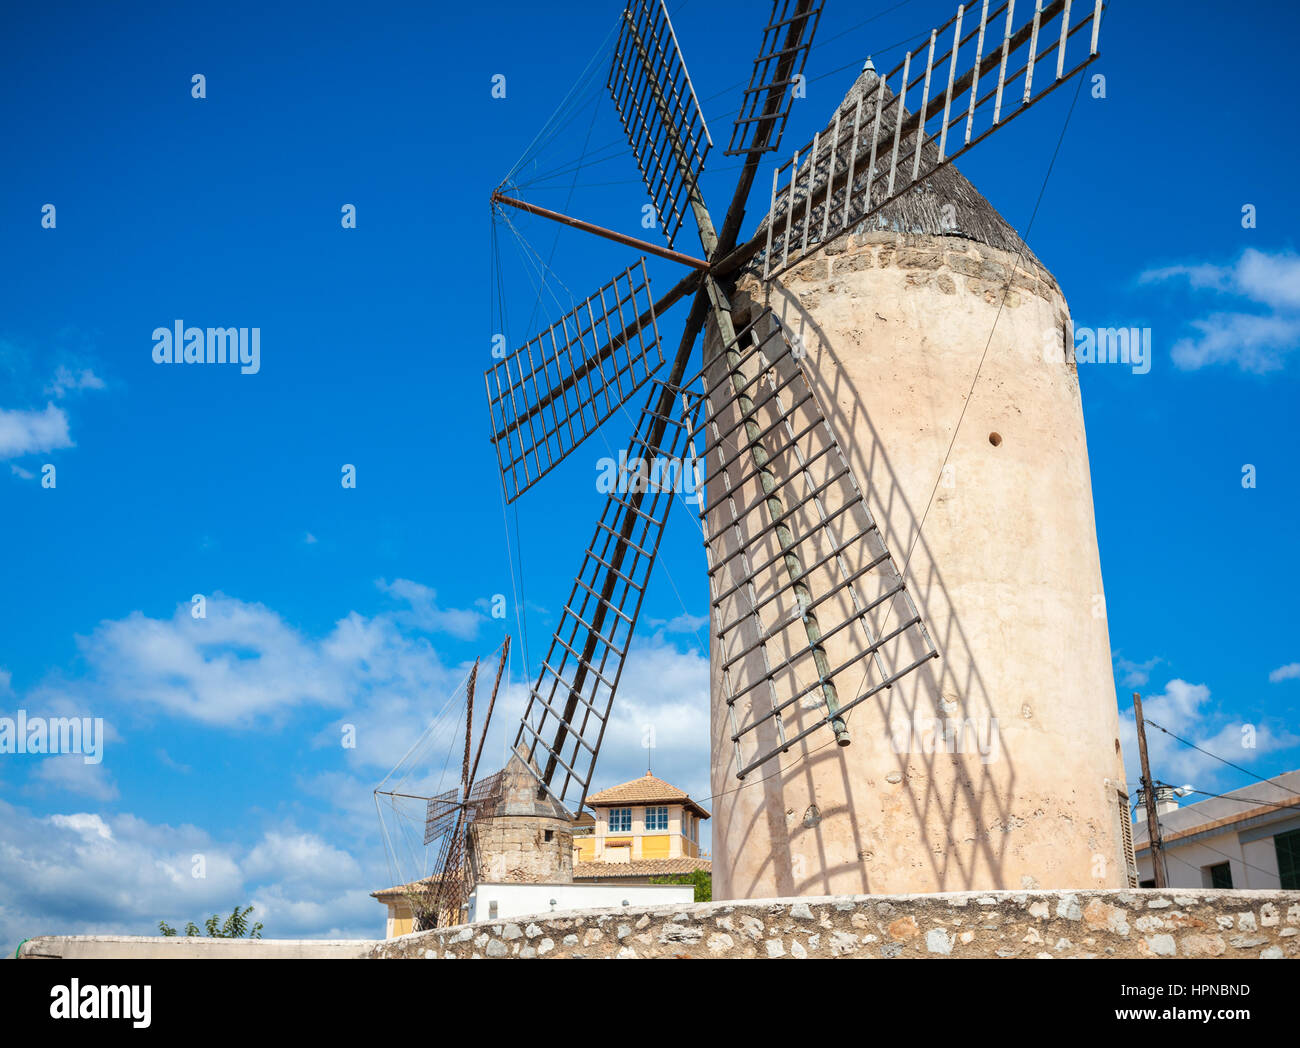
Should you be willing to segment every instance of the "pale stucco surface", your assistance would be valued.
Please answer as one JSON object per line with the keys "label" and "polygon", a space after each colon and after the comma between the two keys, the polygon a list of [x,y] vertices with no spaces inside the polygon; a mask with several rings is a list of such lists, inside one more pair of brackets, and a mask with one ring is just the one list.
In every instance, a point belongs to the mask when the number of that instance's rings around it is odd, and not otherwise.
{"label": "pale stucco surface", "polygon": [[[840,749],[825,728],[739,783],[720,665],[732,650],[716,633],[743,610],[738,595],[714,609],[712,766],[714,898],[1032,888],[1127,887],[1121,824],[1123,771],[1085,434],[1075,365],[1066,359],[1068,309],[1051,276],[1037,264],[960,237],[870,233],[845,238],[769,287],[750,277],[742,280],[730,303],[739,325],[769,304],[800,344],[813,385],[896,561],[942,656],[849,713],[852,745]],[[934,720],[943,728],[970,721],[988,752],[957,731],[952,754],[926,738]],[[868,666],[860,662],[835,680],[842,701],[872,684]],[[797,620],[782,632],[772,604],[764,625],[777,630],[776,657],[805,641]],[[862,633],[846,629],[826,644],[833,667],[850,657]],[[755,525],[741,539],[756,563],[775,549]],[[814,700],[795,709],[786,733],[822,714]],[[824,627],[849,613],[831,602],[818,609]],[[871,621],[877,632],[903,612],[888,605]],[[776,569],[757,581],[760,596],[781,582]],[[709,513],[710,533],[726,529],[724,509]],[[811,584],[815,596],[833,582],[829,567]],[[868,601],[883,583],[870,577],[863,585]],[[739,678],[762,676],[761,666],[740,667]],[[705,352],[718,352],[714,331]],[[759,493],[752,482],[741,501]]]}

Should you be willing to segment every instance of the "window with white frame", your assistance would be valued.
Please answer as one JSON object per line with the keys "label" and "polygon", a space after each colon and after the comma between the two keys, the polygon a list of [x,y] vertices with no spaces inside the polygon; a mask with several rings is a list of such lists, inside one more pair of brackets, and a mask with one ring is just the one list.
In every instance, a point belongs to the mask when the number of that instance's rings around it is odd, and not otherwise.
{"label": "window with white frame", "polygon": [[632,808],[615,808],[609,810],[609,833],[630,833],[632,826]]}
{"label": "window with white frame", "polygon": [[646,812],[646,823],[645,827],[647,832],[658,831],[665,831],[669,828],[668,809],[665,805],[658,807],[647,807]]}

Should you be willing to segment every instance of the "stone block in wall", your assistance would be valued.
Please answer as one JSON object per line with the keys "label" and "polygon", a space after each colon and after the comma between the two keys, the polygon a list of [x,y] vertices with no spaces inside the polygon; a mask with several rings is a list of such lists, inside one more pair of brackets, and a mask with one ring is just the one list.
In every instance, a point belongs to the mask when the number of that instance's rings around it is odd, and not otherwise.
{"label": "stone block in wall", "polygon": [[1000,263],[987,259],[973,257],[963,253],[949,252],[946,257],[947,266],[955,272],[983,281],[993,283],[1005,283],[1008,275],[1007,268]]}
{"label": "stone block in wall", "polygon": [[837,260],[834,265],[834,273],[838,275],[870,269],[873,265],[872,254],[868,251],[863,251],[842,259]]}
{"label": "stone block in wall", "polygon": [[898,264],[901,268],[930,270],[939,268],[944,262],[943,253],[937,250],[921,249],[907,249],[900,252],[898,256]]}
{"label": "stone block in wall", "polygon": [[1008,272],[1006,267],[995,261],[986,259],[980,262],[980,278],[988,281],[1004,285],[1008,279]]}
{"label": "stone block in wall", "polygon": [[901,239],[900,235],[891,231],[864,231],[854,235],[854,243],[855,247],[882,245],[895,246]]}
{"label": "stone block in wall", "polygon": [[946,262],[949,269],[956,273],[975,278],[980,277],[981,260],[965,254],[953,252],[948,252],[946,256]]}
{"label": "stone block in wall", "polygon": [[826,259],[813,259],[796,268],[791,275],[791,279],[810,282],[823,280],[828,276],[829,264]]}
{"label": "stone block in wall", "polygon": [[1012,285],[1030,292],[1030,293],[1042,296],[1039,281],[1030,273],[1018,269],[1013,271],[1012,276]]}
{"label": "stone block in wall", "polygon": [[1005,299],[1005,305],[1013,309],[1020,305],[1020,296],[1016,292],[1008,291],[1004,285],[995,284],[968,277],[965,282],[967,291],[971,294],[983,298],[988,304],[996,306],[1003,304]]}

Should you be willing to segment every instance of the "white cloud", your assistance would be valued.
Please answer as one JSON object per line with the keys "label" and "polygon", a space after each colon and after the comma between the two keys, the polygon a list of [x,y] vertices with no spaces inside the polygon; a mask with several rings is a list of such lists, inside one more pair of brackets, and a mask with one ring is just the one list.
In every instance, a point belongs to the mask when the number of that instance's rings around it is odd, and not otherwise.
{"label": "white cloud", "polygon": [[310,637],[288,624],[274,610],[216,592],[206,599],[206,618],[193,619],[189,602],[180,604],[169,619],[156,619],[139,612],[101,623],[89,636],[77,639],[90,673],[72,685],[58,680],[37,690],[43,702],[62,701],[102,710],[105,702],[159,711],[214,726],[243,729],[282,719],[299,709],[339,710],[339,718],[316,736],[317,745],[339,746],[343,723],[355,726],[357,748],[345,751],[349,763],[386,770],[392,767],[450,696],[468,667],[446,667],[430,639],[403,632],[396,613],[367,617],[352,611],[321,638]]}
{"label": "white cloud", "polygon": [[1280,667],[1270,672],[1269,677],[1270,682],[1277,683],[1287,680],[1300,678],[1300,663],[1292,663]]}
{"label": "white cloud", "polygon": [[34,473],[19,466],[11,463],[11,473],[23,479],[28,480],[34,479]]}
{"label": "white cloud", "polygon": [[1273,255],[1253,249],[1247,249],[1238,262],[1231,280],[1239,293],[1277,309],[1300,309],[1300,255],[1289,252],[1281,252]]}
{"label": "white cloud", "polygon": [[70,815],[55,814],[49,817],[49,822],[56,827],[70,830],[86,838],[92,838],[96,837],[107,840],[112,840],[112,832],[99,815],[90,813],[79,813]]}
{"label": "white cloud", "polygon": [[338,665],[326,653],[261,604],[251,604],[216,593],[206,600],[206,618],[193,619],[189,603],[179,605],[171,620],[155,620],[136,612],[121,620],[103,622],[88,638],[80,638],[80,646],[94,673],[94,686],[110,697],[128,703],[144,703],[210,724],[246,724],[259,715],[279,713],[300,705],[343,705],[347,702],[347,667]]}
{"label": "white cloud", "polygon": [[1280,310],[1300,310],[1300,255],[1289,251],[1270,253],[1251,248],[1244,251],[1234,263],[1228,266],[1208,264],[1172,266],[1145,271],[1138,280],[1143,283],[1156,283],[1183,279],[1192,288],[1198,290],[1212,290],[1241,297]]}
{"label": "white cloud", "polygon": [[1289,354],[1300,344],[1300,255],[1287,251],[1270,253],[1248,248],[1233,264],[1224,267],[1211,264],[1174,266],[1150,270],[1139,276],[1140,283],[1184,282],[1194,290],[1208,290],[1241,299],[1250,306],[1265,307],[1272,312],[1217,311],[1190,322],[1199,334],[1180,339],[1171,350],[1175,365],[1185,370],[1196,370],[1213,364],[1234,363],[1243,371],[1260,374],[1284,368]]}
{"label": "white cloud", "polygon": [[[151,824],[129,813],[109,817],[83,811],[40,817],[0,799],[0,822],[5,842],[0,849],[0,881],[6,892],[0,907],[0,952],[10,957],[21,939],[41,934],[156,934],[159,919],[179,928],[189,919],[200,925],[213,912],[226,915],[235,904],[254,904],[251,920],[263,922],[267,938],[376,938],[383,933],[383,910],[368,894],[388,879],[381,858],[362,864],[349,852],[289,825],[266,831],[248,846],[219,842],[194,826]],[[203,877],[194,877],[195,855],[203,857]]]}
{"label": "white cloud", "polygon": [[191,767],[175,760],[164,748],[158,748],[155,754],[161,764],[170,769],[179,773],[188,774],[192,771]]}
{"label": "white cloud", "polygon": [[[644,775],[652,761],[654,773],[701,800],[709,795],[710,692],[708,659],[700,654],[654,640],[631,648],[621,679],[594,776],[593,791]],[[646,746],[653,739],[653,753]]]}
{"label": "white cloud", "polygon": [[51,403],[42,411],[0,408],[0,458],[9,458],[73,446],[69,435],[68,418],[62,409]]}
{"label": "white cloud", "polygon": [[[656,774],[702,799],[709,794],[709,750],[710,728],[709,671],[708,658],[655,637],[632,643],[596,764],[592,792],[644,775],[651,765]],[[347,719],[356,723],[356,764],[392,769],[438,713],[432,702],[426,712],[387,696],[375,696],[364,709],[348,713]],[[479,771],[481,777],[498,771],[506,762],[527,702],[529,682],[503,682]],[[463,740],[463,724],[457,723],[461,707],[454,704],[436,730],[437,742],[424,748],[437,756],[426,759],[421,750],[410,765],[417,772],[438,769],[452,737]],[[444,688],[436,693],[439,708],[469,667],[459,667],[448,673]],[[337,796],[343,791],[339,783],[303,785],[321,796]],[[337,746],[337,727],[323,733],[320,740]],[[431,778],[423,787],[405,792],[433,791],[437,784]],[[481,673],[478,709],[486,693]]]}
{"label": "white cloud", "polygon": [[694,615],[685,612],[668,620],[650,620],[651,628],[661,629],[668,633],[696,633],[708,624],[710,618],[706,615]]}
{"label": "white cloud", "polygon": [[245,876],[260,883],[272,881],[315,888],[356,888],[362,884],[362,870],[353,856],[330,845],[315,834],[272,831],[267,833],[251,850],[241,866]]}
{"label": "white cloud", "polygon": [[54,377],[46,388],[45,393],[60,399],[70,392],[89,389],[97,390],[105,388],[105,383],[89,369],[80,369],[75,372],[65,366],[59,366]]}
{"label": "white cloud", "polygon": [[86,764],[83,756],[78,754],[42,756],[31,772],[25,792],[40,793],[57,790],[79,795],[103,802],[114,800],[118,797],[118,790],[111,776],[103,764]]}
{"label": "white cloud", "polygon": [[1190,324],[1200,332],[1198,336],[1181,339],[1172,346],[1171,355],[1176,365],[1183,370],[1196,370],[1212,364],[1235,363],[1243,371],[1258,374],[1281,370],[1285,365],[1287,355],[1300,341],[1300,318],[1280,315],[1268,316],[1240,313],[1214,313],[1205,318],[1193,320]]}
{"label": "white cloud", "polygon": [[1139,277],[1139,283],[1155,283],[1181,279],[1186,281],[1191,288],[1199,290],[1211,289],[1221,291],[1228,291],[1231,287],[1228,279],[1229,271],[1221,267],[1210,264],[1201,264],[1196,266],[1180,265],[1157,268],[1145,271]]}
{"label": "white cloud", "polygon": [[[1190,783],[1201,789],[1211,791],[1227,767],[1210,754],[1246,767],[1259,757],[1300,745],[1300,737],[1284,729],[1279,732],[1266,724],[1243,721],[1220,711],[1211,703],[1211,691],[1207,686],[1175,679],[1168,682],[1163,693],[1144,697],[1142,701],[1152,775],[1157,780],[1170,783]],[[1134,714],[1130,708],[1121,711],[1120,729],[1128,782],[1133,790],[1141,777]],[[1180,742],[1154,724],[1198,746],[1199,750]]]}
{"label": "white cloud", "polygon": [[1139,687],[1144,685],[1149,681],[1151,670],[1164,660],[1157,656],[1143,663],[1137,663],[1116,654],[1115,661],[1115,669],[1121,676],[1121,684],[1125,687]]}
{"label": "white cloud", "polygon": [[394,598],[407,604],[411,610],[397,613],[396,619],[404,625],[425,632],[443,632],[467,641],[475,638],[483,616],[476,611],[460,609],[441,609],[436,602],[436,592],[428,586],[403,578],[395,579],[391,584],[382,578],[376,581],[377,587]]}

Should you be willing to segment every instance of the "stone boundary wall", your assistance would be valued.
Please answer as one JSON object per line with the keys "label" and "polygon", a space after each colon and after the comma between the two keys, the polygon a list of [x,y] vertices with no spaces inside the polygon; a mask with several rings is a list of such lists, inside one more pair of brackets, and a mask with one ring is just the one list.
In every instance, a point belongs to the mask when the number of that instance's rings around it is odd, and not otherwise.
{"label": "stone boundary wall", "polygon": [[948,957],[995,958],[1295,958],[1300,957],[1300,891],[1194,890],[1011,891],[796,898],[705,903],[683,907],[571,911],[415,933],[377,944],[369,955],[375,958],[925,958]]}
{"label": "stone boundary wall", "polygon": [[102,935],[35,936],[22,942],[17,952],[18,959],[62,959],[67,960],[140,959],[178,960],[193,959],[354,959],[367,957],[376,945],[376,940],[325,940],[225,939],[183,936],[165,937],[156,934],[149,936]]}

